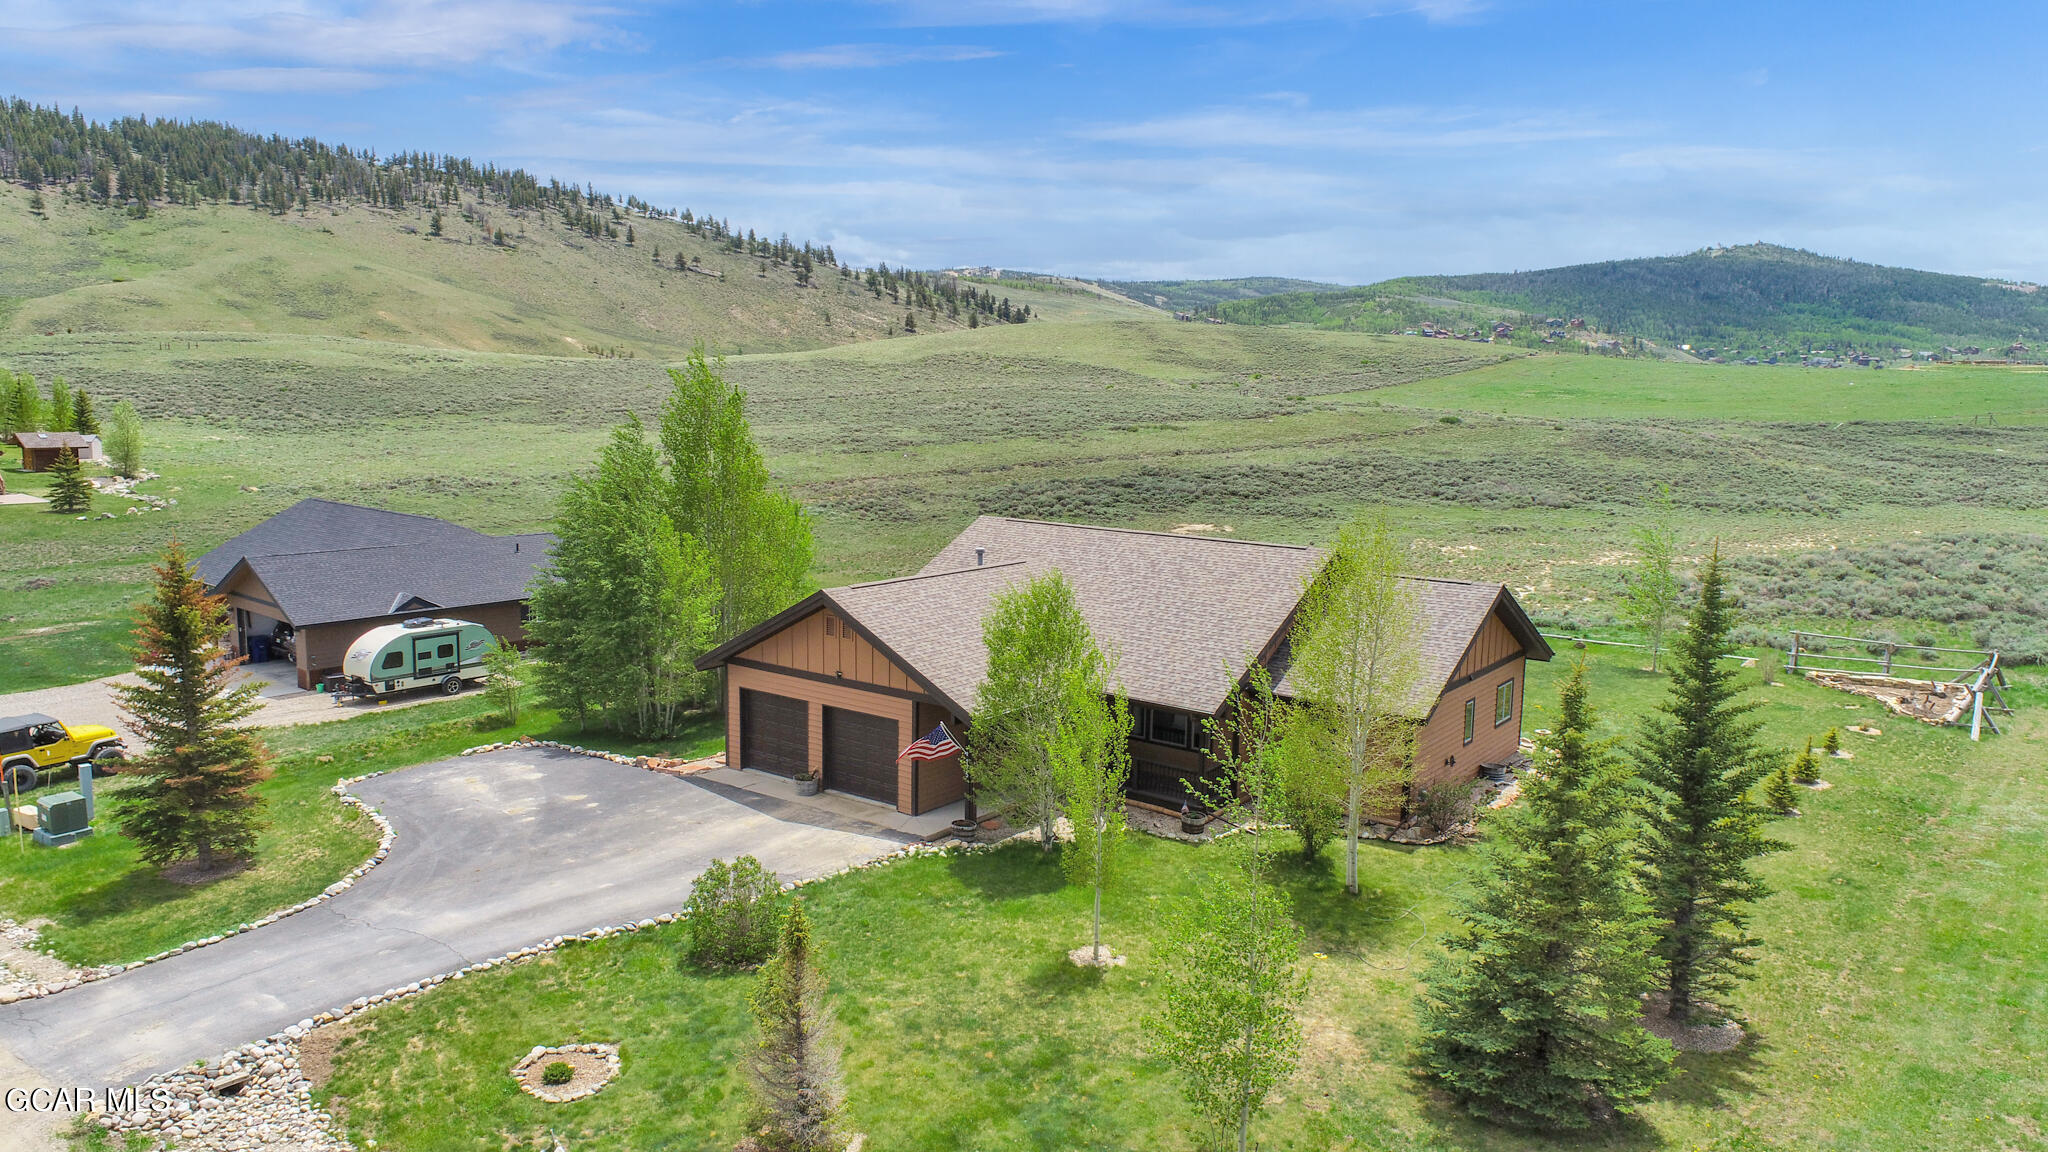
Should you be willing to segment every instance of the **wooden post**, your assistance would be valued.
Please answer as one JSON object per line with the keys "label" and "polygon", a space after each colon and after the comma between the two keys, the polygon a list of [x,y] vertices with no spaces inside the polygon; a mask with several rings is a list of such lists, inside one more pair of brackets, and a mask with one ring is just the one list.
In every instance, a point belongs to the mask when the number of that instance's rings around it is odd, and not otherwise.
{"label": "wooden post", "polygon": [[1894,644],[1887,643],[1885,649],[1885,660],[1884,667],[1885,675],[1890,676],[1893,670],[1893,659],[1896,648]]}
{"label": "wooden post", "polygon": [[1799,669],[1798,664],[1800,649],[1800,634],[1795,631],[1791,634],[1792,638],[1790,653],[1790,660],[1787,671],[1797,673]]}

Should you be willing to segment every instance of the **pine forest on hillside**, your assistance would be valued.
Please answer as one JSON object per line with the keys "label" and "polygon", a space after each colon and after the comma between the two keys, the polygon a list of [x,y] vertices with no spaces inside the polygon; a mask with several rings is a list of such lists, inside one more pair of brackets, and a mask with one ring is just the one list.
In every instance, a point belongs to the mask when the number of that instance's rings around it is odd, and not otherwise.
{"label": "pine forest on hillside", "polygon": [[1356,288],[1272,295],[1218,304],[1216,314],[1238,324],[1294,324],[1359,331],[1399,331],[1436,320],[1511,320],[1518,325],[1579,319],[1598,330],[1671,345],[1710,346],[1723,356],[1862,352],[1895,355],[1901,349],[1952,359],[1960,357],[2037,358],[2048,337],[2048,294],[2038,286],[1868,264],[1771,245],[1703,249],[1683,256],[1612,261],[1526,272],[1406,277]]}

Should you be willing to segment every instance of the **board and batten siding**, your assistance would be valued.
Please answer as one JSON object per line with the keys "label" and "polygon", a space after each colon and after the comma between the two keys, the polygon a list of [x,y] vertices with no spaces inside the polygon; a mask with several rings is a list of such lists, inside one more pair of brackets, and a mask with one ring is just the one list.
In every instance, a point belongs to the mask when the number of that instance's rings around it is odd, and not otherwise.
{"label": "board and batten siding", "polygon": [[[1524,700],[1526,659],[1523,648],[1496,611],[1472,641],[1431,714],[1417,734],[1414,790],[1472,781],[1482,764],[1507,760],[1519,751]],[[1507,718],[1495,724],[1495,700],[1500,684],[1513,683],[1512,707]],[[1474,704],[1474,730],[1471,744],[1463,742],[1466,702]]]}
{"label": "board and batten siding", "polygon": [[[824,708],[842,708],[894,721],[900,750],[947,715],[946,710],[922,690],[903,669],[846,626],[836,613],[821,609],[742,650],[726,666],[727,765],[737,768],[745,764],[740,721],[740,690],[749,689],[802,700],[807,706],[808,769],[822,778],[824,766]],[[964,788],[957,756],[923,763],[898,759],[896,810],[910,815],[959,801]]]}
{"label": "board and batten siding", "polygon": [[828,676],[908,692],[919,690],[908,674],[861,637],[851,631],[836,613],[821,610],[789,625],[739,653],[735,659]]}

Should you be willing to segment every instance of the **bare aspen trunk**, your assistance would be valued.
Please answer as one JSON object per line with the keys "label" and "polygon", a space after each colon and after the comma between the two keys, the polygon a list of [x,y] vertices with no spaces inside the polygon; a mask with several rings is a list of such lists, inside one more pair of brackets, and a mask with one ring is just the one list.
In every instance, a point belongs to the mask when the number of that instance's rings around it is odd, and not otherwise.
{"label": "bare aspen trunk", "polygon": [[1094,872],[1095,878],[1093,908],[1093,958],[1098,967],[1105,964],[1101,939],[1103,868],[1103,838],[1108,821],[1106,817],[1098,815],[1094,851]]}
{"label": "bare aspen trunk", "polygon": [[[1254,1103],[1250,1091],[1245,1091],[1241,1094],[1238,1133],[1238,1152],[1247,1152],[1248,1146],[1249,1124]],[[1248,1024],[1245,1031],[1244,1052],[1248,1067],[1254,1047],[1254,1028]]]}
{"label": "bare aspen trunk", "polygon": [[1355,776],[1348,786],[1346,891],[1353,896],[1361,894],[1358,876],[1358,856],[1361,820],[1362,790]]}

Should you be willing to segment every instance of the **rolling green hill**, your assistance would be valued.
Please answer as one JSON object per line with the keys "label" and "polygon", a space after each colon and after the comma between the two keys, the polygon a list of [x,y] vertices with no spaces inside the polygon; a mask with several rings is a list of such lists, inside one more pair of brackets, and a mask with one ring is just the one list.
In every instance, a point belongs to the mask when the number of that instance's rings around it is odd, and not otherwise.
{"label": "rolling green hill", "polygon": [[1320,292],[1342,290],[1340,285],[1281,277],[1245,277],[1219,280],[1095,281],[1100,285],[1139,302],[1166,310],[1196,312],[1210,310],[1220,303],[1288,293]]}
{"label": "rolling green hill", "polygon": [[[669,220],[635,218],[635,242],[592,238],[562,225],[558,214],[479,206],[465,217],[458,209],[443,210],[443,236],[430,236],[431,209],[421,205],[395,210],[364,203],[340,203],[281,213],[235,205],[165,206],[142,217],[46,193],[39,213],[30,211],[31,190],[0,183],[0,329],[20,333],[170,331],[289,333],[353,337],[437,347],[550,355],[680,356],[697,338],[725,354],[823,347],[900,333],[911,308],[906,280],[876,286],[820,264],[806,287],[791,265],[740,253]],[[932,307],[914,308],[921,332],[965,328],[942,295],[931,293]],[[1132,306],[1087,292],[1060,298],[1057,308],[1111,314]],[[675,269],[677,254],[704,272]],[[1012,295],[1007,287],[987,286],[997,298]]]}
{"label": "rolling green hill", "polygon": [[307,138],[258,137],[219,123],[124,119],[102,124],[16,100],[0,102],[0,329],[26,333],[144,331],[298,333],[527,354],[673,357],[698,340],[723,353],[823,347],[911,331],[930,332],[1036,319],[1047,302],[1060,314],[1115,314],[1133,305],[1095,289],[1007,301],[1010,287],[899,269],[847,267],[830,246],[771,237],[689,209],[668,209],[454,156],[408,153],[385,157]]}
{"label": "rolling green hill", "polygon": [[1410,326],[1434,312],[1462,321],[1475,312],[1586,319],[1596,328],[1648,340],[1754,351],[1827,349],[1884,352],[1903,347],[1921,351],[1977,347],[1996,354],[2017,339],[2032,346],[2035,356],[2048,337],[2048,293],[2033,286],[1861,263],[1770,245],[1706,249],[1682,256],[1613,261],[1526,272],[1408,277],[1357,288],[1261,297],[1219,305],[1219,314],[1233,322],[1386,331]]}

